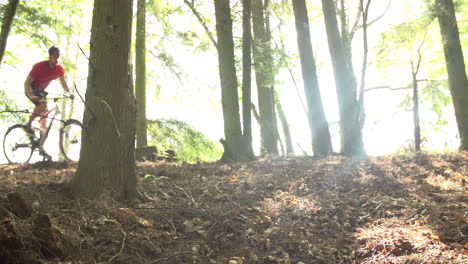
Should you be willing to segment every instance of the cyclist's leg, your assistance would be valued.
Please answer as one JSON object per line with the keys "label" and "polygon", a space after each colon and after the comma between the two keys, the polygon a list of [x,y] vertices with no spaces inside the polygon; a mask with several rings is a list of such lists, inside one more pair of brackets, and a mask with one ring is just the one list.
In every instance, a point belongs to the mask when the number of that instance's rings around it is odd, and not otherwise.
{"label": "cyclist's leg", "polygon": [[[39,89],[34,87],[32,90],[32,93],[26,93],[26,95],[30,101],[34,103],[35,105],[33,112],[28,121],[27,126],[31,128],[32,123],[36,117],[43,115],[47,110],[47,103],[43,101],[46,97],[47,93]],[[41,117],[41,127],[46,127],[46,121],[42,121],[45,119]]]}

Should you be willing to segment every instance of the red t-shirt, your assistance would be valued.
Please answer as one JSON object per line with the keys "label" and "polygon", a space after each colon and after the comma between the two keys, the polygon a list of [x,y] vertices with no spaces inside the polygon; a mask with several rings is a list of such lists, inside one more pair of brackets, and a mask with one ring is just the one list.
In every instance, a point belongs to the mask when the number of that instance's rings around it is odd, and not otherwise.
{"label": "red t-shirt", "polygon": [[29,76],[33,79],[32,86],[44,90],[46,89],[50,82],[60,77],[64,76],[64,68],[60,65],[56,65],[55,69],[50,69],[48,61],[43,61],[35,64],[29,74]]}

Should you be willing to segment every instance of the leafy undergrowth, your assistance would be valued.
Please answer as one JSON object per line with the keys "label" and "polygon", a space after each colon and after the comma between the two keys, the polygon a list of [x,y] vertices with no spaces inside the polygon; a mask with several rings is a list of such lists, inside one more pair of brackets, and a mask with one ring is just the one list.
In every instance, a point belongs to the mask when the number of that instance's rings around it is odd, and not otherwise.
{"label": "leafy undergrowth", "polygon": [[[266,158],[246,164],[232,164],[226,165],[206,164],[196,165],[161,162],[138,163],[138,173],[141,190],[153,201],[130,205],[104,198],[94,201],[74,200],[66,194],[66,184],[73,175],[76,165],[63,163],[0,166],[0,259],[0,263],[209,263],[235,264],[258,263],[265,264],[350,263],[468,263],[468,152],[454,154],[375,157],[358,159],[335,156],[325,159],[310,157]],[[18,203],[26,203],[23,209],[16,208]]]}

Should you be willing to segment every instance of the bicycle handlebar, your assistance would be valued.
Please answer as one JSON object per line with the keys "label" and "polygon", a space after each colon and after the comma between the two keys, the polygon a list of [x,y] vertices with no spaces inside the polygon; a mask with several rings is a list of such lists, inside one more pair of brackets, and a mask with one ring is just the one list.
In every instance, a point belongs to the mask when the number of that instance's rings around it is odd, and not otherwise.
{"label": "bicycle handlebar", "polygon": [[67,99],[73,99],[71,100],[75,99],[70,96],[57,96],[59,97],[54,97],[44,98],[40,101],[44,102],[51,101],[57,102],[58,100]]}

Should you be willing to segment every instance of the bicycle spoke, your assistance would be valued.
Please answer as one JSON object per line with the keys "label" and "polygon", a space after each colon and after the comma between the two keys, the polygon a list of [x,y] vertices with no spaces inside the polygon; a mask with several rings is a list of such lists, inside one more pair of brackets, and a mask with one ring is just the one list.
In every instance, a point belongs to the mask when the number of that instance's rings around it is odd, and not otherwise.
{"label": "bicycle spoke", "polygon": [[33,136],[26,131],[27,127],[23,125],[16,125],[9,128],[6,133],[4,138],[3,147],[4,152],[5,156],[10,163],[24,163],[29,161],[32,155],[33,149]]}

